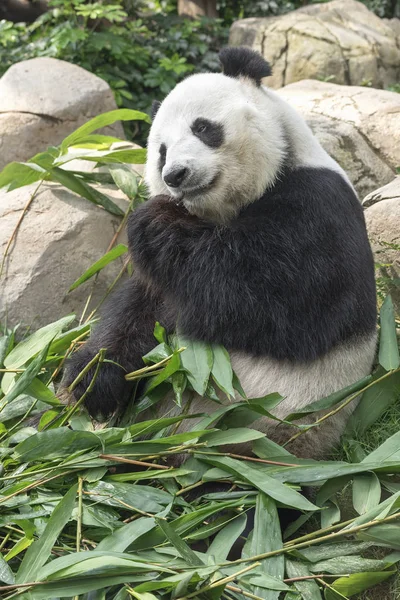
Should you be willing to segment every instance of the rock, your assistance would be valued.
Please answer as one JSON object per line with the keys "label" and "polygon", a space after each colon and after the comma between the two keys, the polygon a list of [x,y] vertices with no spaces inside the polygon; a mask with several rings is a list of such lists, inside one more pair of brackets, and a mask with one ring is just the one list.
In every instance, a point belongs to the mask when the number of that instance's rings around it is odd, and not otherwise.
{"label": "rock", "polygon": [[386,87],[400,80],[400,46],[397,35],[393,27],[367,9],[365,5],[354,0],[334,0],[330,2],[309,5],[279,17],[253,18],[236,21],[232,26],[230,36],[230,45],[247,45],[262,53],[273,67],[273,75],[265,81],[272,87],[278,88],[290,83],[305,79],[332,79],[336,84],[357,85],[367,84],[376,87]]}
{"label": "rock", "polygon": [[395,18],[387,19],[383,19],[384,23],[390,27],[394,32],[397,39],[397,44],[400,48],[400,18],[394,17]]}
{"label": "rock", "polygon": [[288,85],[277,92],[302,114],[327,152],[345,169],[361,198],[393,180],[396,167],[400,166],[400,94],[393,92],[362,87],[344,86],[312,80],[308,80]]}
{"label": "rock", "polygon": [[[363,199],[362,203],[364,207],[369,207],[383,200],[387,200],[397,198],[400,196],[400,175],[388,184],[374,191],[369,194]],[[399,224],[399,230],[400,228],[400,222]]]}
{"label": "rock", "polygon": [[[80,316],[93,285],[93,278],[69,294],[68,290],[72,283],[105,253],[120,223],[121,219],[58,185],[49,183],[43,185],[23,218],[16,237],[8,252],[0,282],[1,287],[0,302],[0,321],[7,319],[7,326],[13,326],[20,322],[37,328],[72,312]],[[37,184],[32,185],[9,192],[0,189],[0,262],[3,257],[6,245],[27,203]],[[95,284],[89,310],[97,305],[121,269],[125,256],[121,256],[101,271]],[[102,185],[101,190],[112,198],[124,211],[128,203],[114,190],[105,189]],[[120,235],[118,242],[126,242],[125,235]]]}
{"label": "rock", "polygon": [[[387,187],[391,196],[387,199],[383,199],[368,207],[365,211],[365,217],[369,236],[374,253],[376,263],[380,265],[377,275],[377,282],[378,290],[385,294],[390,291],[399,316],[400,314],[400,176]],[[380,195],[385,194],[384,190],[378,190]]]}
{"label": "rock", "polygon": [[[37,153],[44,150],[50,145],[57,145],[68,135],[83,123],[100,114],[117,108],[112,91],[105,81],[80,67],[61,60],[46,57],[32,59],[18,63],[9,68],[0,80],[0,170],[11,161],[26,161]],[[121,124],[117,123],[104,129],[105,133],[124,138]]]}

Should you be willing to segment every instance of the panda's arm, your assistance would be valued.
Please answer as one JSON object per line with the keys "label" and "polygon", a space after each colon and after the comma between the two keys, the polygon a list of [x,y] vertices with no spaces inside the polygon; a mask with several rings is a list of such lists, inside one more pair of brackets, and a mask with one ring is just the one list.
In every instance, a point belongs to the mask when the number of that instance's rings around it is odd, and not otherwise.
{"label": "panda's arm", "polygon": [[210,341],[227,340],[228,329],[237,328],[235,338],[242,334],[252,337],[252,331],[262,317],[258,312],[261,297],[265,307],[268,303],[268,296],[260,294],[260,287],[269,276],[264,263],[263,273],[258,260],[263,254],[258,245],[263,243],[256,229],[252,232],[248,227],[229,228],[215,225],[189,214],[184,207],[176,205],[169,197],[160,196],[152,199],[135,211],[128,224],[129,245],[135,267],[158,287],[169,303],[175,305],[179,325],[183,331],[196,337],[202,337],[202,331]]}
{"label": "panda's arm", "polygon": [[[114,362],[104,362],[99,370],[93,390],[88,396],[85,403],[90,413],[94,416],[98,414],[108,415],[126,400],[132,386],[126,382],[124,377],[126,373],[137,369],[143,366],[142,356],[152,349],[157,344],[153,334],[155,322],[160,318],[159,309],[160,299],[134,276],[119,288],[103,311],[100,322],[94,329],[88,342],[68,360],[61,387],[67,388],[102,348],[106,349],[106,359]],[[93,367],[74,390],[73,395],[77,401],[86,391],[94,375]]]}

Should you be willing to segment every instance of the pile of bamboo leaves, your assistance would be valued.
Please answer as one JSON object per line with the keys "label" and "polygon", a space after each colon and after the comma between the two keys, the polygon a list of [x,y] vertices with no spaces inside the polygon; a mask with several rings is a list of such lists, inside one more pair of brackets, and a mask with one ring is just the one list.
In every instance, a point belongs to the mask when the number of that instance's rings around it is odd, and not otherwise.
{"label": "pile of bamboo leaves", "polygon": [[[84,397],[74,405],[61,405],[56,389],[65,360],[88,336],[92,323],[91,316],[78,322],[72,314],[27,335],[4,328],[0,341],[0,596],[5,599],[79,598],[83,600],[245,599],[284,600],[341,600],[353,597],[395,575],[400,553],[400,430],[368,454],[357,441],[400,398],[400,369],[397,325],[390,296],[381,306],[379,363],[372,375],[285,418],[293,427],[293,440],[363,395],[344,435],[350,461],[315,461],[298,459],[250,426],[261,416],[270,417],[282,399],[276,392],[263,398],[246,398],[224,348],[193,342],[177,335],[169,339],[160,325],[155,326],[154,350],[144,357],[145,368],[126,376],[131,380],[146,379],[145,393],[133,400],[125,412],[102,425],[94,424],[84,409]],[[111,147],[117,140],[92,132],[118,119],[146,118],[135,111],[113,111],[94,120],[67,138],[59,148],[52,148],[24,164],[12,163],[0,175],[0,185],[13,189],[30,183],[56,181],[106,210],[120,211],[96,186],[107,179],[123,191],[130,201],[127,213],[120,213],[123,225],[130,210],[144,200],[143,186],[126,165],[145,161],[145,151]],[[183,395],[196,392],[216,401],[213,414],[194,415],[183,408],[181,415],[143,420],[143,413],[171,393],[180,407]],[[73,290],[127,250],[123,244],[115,246],[71,286]],[[90,174],[62,168],[76,157],[96,163],[103,168]],[[278,511],[283,506],[301,513],[282,534]],[[344,489],[351,498],[351,515],[342,515],[340,501]],[[105,348],[94,358],[95,376],[108,356]],[[252,444],[252,458],[240,455],[240,443]],[[231,550],[241,539],[243,548],[233,559]],[[171,466],[176,455],[186,458],[179,466]],[[304,485],[314,491],[307,499],[301,492]],[[221,393],[232,402],[220,404]],[[239,450],[224,453],[226,444]],[[323,409],[325,415],[316,420],[314,415]],[[185,420],[184,434],[178,426]],[[310,425],[299,424],[305,417]]]}

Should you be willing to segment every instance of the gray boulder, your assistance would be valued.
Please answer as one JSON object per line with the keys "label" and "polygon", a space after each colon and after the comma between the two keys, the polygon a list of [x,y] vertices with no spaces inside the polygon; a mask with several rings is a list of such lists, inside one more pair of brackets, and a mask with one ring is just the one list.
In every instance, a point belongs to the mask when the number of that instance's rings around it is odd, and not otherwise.
{"label": "gray boulder", "polygon": [[[87,269],[104,255],[120,223],[121,219],[60,186],[51,183],[43,185],[25,215],[7,255],[1,279],[0,310],[0,321],[7,319],[7,325],[12,326],[20,322],[37,328],[70,313],[75,313],[79,317],[92,290],[94,279],[90,280],[69,294],[70,285]],[[37,183],[11,192],[0,191],[0,257],[2,258],[8,241]],[[94,286],[89,311],[98,304],[122,267],[125,256],[122,256],[101,271]],[[109,195],[124,211],[127,207],[127,201],[121,198],[121,194],[103,187],[101,191]],[[125,232],[119,237],[118,242],[125,242]]]}
{"label": "gray boulder", "polygon": [[290,83],[306,79],[331,80],[338,84],[353,85],[371,85],[375,87],[386,87],[400,80],[400,43],[395,23],[387,23],[368,10],[365,5],[354,0],[335,0],[325,3],[312,4],[279,17],[253,18],[236,21],[232,26],[230,36],[230,45],[247,45],[261,52],[273,67],[273,75],[265,81],[272,87],[278,88]]}
{"label": "gray boulder", "polygon": [[[105,81],[80,67],[57,59],[42,57],[21,62],[10,67],[0,80],[0,170],[11,161],[25,161],[50,146],[58,144],[78,127],[97,115],[117,108],[112,91]],[[104,129],[104,133],[124,138],[121,124],[117,123]]]}
{"label": "gray boulder", "polygon": [[374,253],[376,265],[379,265],[377,280],[378,287],[383,293],[390,292],[396,306],[398,313],[400,313],[400,177],[397,177],[393,182],[381,190],[377,190],[376,195],[382,198],[365,210],[365,215],[369,236]]}
{"label": "gray boulder", "polygon": [[396,168],[400,163],[400,94],[371,88],[338,85],[312,80],[306,80],[291,84],[277,91],[279,95],[286,99],[306,120],[327,152],[345,169],[361,198],[393,180]]}

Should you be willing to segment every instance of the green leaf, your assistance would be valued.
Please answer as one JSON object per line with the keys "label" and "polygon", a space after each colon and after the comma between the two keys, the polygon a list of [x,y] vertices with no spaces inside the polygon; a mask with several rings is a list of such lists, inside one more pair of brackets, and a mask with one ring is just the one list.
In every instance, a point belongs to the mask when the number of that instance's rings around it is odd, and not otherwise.
{"label": "green leaf", "polygon": [[206,442],[209,447],[244,443],[258,439],[266,435],[254,429],[242,428],[235,428],[233,429],[216,431],[205,434],[201,438],[201,442]]}
{"label": "green leaf", "polygon": [[157,321],[155,325],[154,332],[154,336],[159,343],[162,344],[160,343],[168,344],[168,341],[166,331],[164,327]]}
{"label": "green leaf", "polygon": [[324,596],[325,600],[348,600],[348,598],[336,590],[329,586],[329,583],[325,588],[324,592]]}
{"label": "green leaf", "polygon": [[12,162],[5,167],[0,173],[0,189],[4,187],[8,187],[8,191],[34,183],[42,179],[47,172],[36,165],[26,163]]}
{"label": "green leaf", "polygon": [[96,189],[90,186],[83,181],[79,179],[73,174],[58,167],[53,167],[50,172],[50,176],[52,180],[62,184],[63,186],[84,198],[97,205],[101,206],[111,214],[119,216],[124,216],[125,212],[121,209],[107,196]]}
{"label": "green leaf", "polygon": [[104,267],[124,254],[128,251],[128,247],[123,244],[119,244],[106,253],[102,258],[97,261],[78,278],[71,286],[68,291],[70,292],[78,287],[83,283],[92,277],[97,273],[103,269]]}
{"label": "green leaf", "polygon": [[[245,556],[253,556],[276,550],[282,549],[282,542],[281,529],[277,510],[275,502],[269,497],[262,493],[257,496],[254,526],[249,545],[246,545],[246,552]],[[264,576],[269,576],[279,581],[283,581],[284,571],[284,555],[277,556],[262,560],[260,570]],[[264,591],[259,588],[258,585],[254,588],[254,594],[260,596],[266,600],[276,600],[280,594],[273,591]]]}
{"label": "green leaf", "polygon": [[82,138],[76,143],[71,147],[85,148],[106,149],[110,148],[112,144],[121,142],[121,139],[116,137],[99,134],[93,134]]}
{"label": "green leaf", "polygon": [[337,542],[329,544],[324,544],[304,549],[297,551],[298,555],[308,561],[313,562],[318,562],[323,560],[327,560],[331,558],[342,557],[365,552],[370,549],[372,544],[360,542]]}
{"label": "green leaf", "polygon": [[265,459],[271,459],[280,457],[282,462],[291,463],[299,461],[297,458],[284,448],[266,437],[255,441],[253,445],[253,450],[254,454],[259,457]]}
{"label": "green leaf", "polygon": [[75,315],[69,315],[38,330],[18,344],[8,355],[4,361],[5,366],[10,369],[21,367],[29,360],[35,356],[53,340],[66,327],[75,319]]}
{"label": "green leaf", "polygon": [[362,465],[372,463],[377,463],[385,461],[396,461],[400,459],[400,430],[390,437],[380,446],[368,455],[361,463]]}
{"label": "green leaf", "polygon": [[246,526],[247,518],[245,514],[241,514],[226,525],[215,537],[209,547],[206,554],[214,557],[216,563],[220,563],[225,561],[232,547],[242,533]]}
{"label": "green leaf", "polygon": [[393,564],[393,562],[389,561],[364,558],[360,556],[342,556],[314,563],[313,565],[309,567],[311,572],[316,573],[323,573],[338,574],[348,573],[350,574],[364,572],[382,571]]}
{"label": "green leaf", "polygon": [[138,193],[138,176],[128,167],[122,164],[120,165],[110,165],[109,169],[113,179],[116,185],[130,200],[134,200]]}
{"label": "green leaf", "polygon": [[90,498],[97,502],[121,509],[137,511],[136,509],[156,514],[162,511],[166,506],[172,502],[172,496],[166,492],[157,488],[144,485],[139,485],[111,482],[100,481],[89,485],[87,491]]}
{"label": "green leaf", "polygon": [[243,480],[248,482],[272,498],[286,506],[290,506],[302,510],[320,510],[298,492],[267,475],[266,470],[262,470],[251,466],[247,463],[232,459],[228,457],[214,457],[202,455],[195,455],[200,460],[212,464],[238,476]]}
{"label": "green leaf", "polygon": [[331,500],[328,500],[323,508],[321,512],[321,528],[327,528],[336,523],[340,522],[341,514],[340,509],[336,502]]}
{"label": "green leaf", "polygon": [[42,459],[50,460],[56,458],[67,457],[78,451],[101,446],[101,441],[94,433],[79,431],[73,431],[66,427],[59,428],[37,433],[37,434],[28,438],[16,446],[15,451],[15,455],[22,461],[27,462]]}
{"label": "green leaf", "polygon": [[175,352],[172,356],[165,368],[159,374],[152,378],[146,390],[146,394],[168,379],[170,376],[181,368],[181,365],[179,353]]}
{"label": "green leaf", "polygon": [[[301,594],[301,598],[304,600],[322,600],[321,594],[317,583],[313,580],[307,580],[303,581],[295,581],[294,586]],[[310,575],[310,571],[304,563],[297,562],[287,559],[286,562],[286,569],[288,577],[291,578],[301,577]]]}
{"label": "green leaf", "polygon": [[286,422],[296,420],[313,413],[328,409],[342,401],[349,396],[366,387],[373,377],[370,376],[366,376],[355,383],[340,390],[322,399],[307,405],[285,417]]}
{"label": "green leaf", "polygon": [[27,388],[30,386],[37,376],[46,360],[50,344],[43,348],[36,358],[34,358],[23,373],[16,380],[13,386],[8,391],[2,401],[2,405],[5,406],[24,392],[27,392]]}
{"label": "green leaf", "polygon": [[69,348],[71,344],[75,339],[79,337],[82,339],[83,333],[89,333],[91,325],[96,321],[92,320],[73,328],[64,333],[58,335],[56,339],[51,344],[49,353],[55,355],[59,354],[63,352]]}
{"label": "green leaf", "polygon": [[11,585],[15,583],[15,577],[9,565],[8,564],[0,554],[0,582],[2,582],[8,585]]}
{"label": "green leaf", "polygon": [[[360,436],[372,425],[374,424],[387,409],[397,401],[400,395],[400,371],[386,378],[364,392],[360,401],[350,419],[346,429],[346,434],[351,435],[354,431]],[[373,377],[374,380],[378,379],[386,373],[383,368],[379,367]]]}
{"label": "green leaf", "polygon": [[178,551],[181,557],[186,561],[188,565],[197,566],[201,566],[204,564],[203,562],[184,541],[170,524],[165,520],[161,519],[157,519],[157,523],[167,538],[171,543]]}
{"label": "green leaf", "polygon": [[358,514],[363,514],[379,504],[381,495],[381,487],[380,482],[375,473],[364,473],[366,474],[355,475],[353,483],[353,505]]}
{"label": "green leaf", "polygon": [[76,145],[80,140],[85,138],[94,131],[101,128],[111,125],[117,121],[136,121],[134,120],[144,121],[150,124],[152,119],[146,114],[139,111],[127,109],[119,109],[104,113],[92,119],[77,129],[63,140],[61,147],[63,151],[70,146]]}
{"label": "green leaf", "polygon": [[135,540],[144,535],[156,527],[156,523],[154,519],[150,518],[140,518],[123,526],[110,535],[102,539],[100,543],[97,545],[96,550],[103,551],[124,552]]}
{"label": "green leaf", "polygon": [[200,396],[204,396],[213,364],[213,352],[210,345],[200,341],[191,340],[182,336],[176,336],[176,348],[184,347],[186,348],[181,354],[181,360],[182,366],[186,371],[187,377],[193,388]]}
{"label": "green leaf", "polygon": [[388,524],[376,525],[364,531],[361,531],[358,535],[359,539],[369,542],[373,542],[376,544],[380,544],[387,546],[396,550],[400,550],[400,525],[397,523],[390,523]]}
{"label": "green leaf", "polygon": [[400,358],[397,340],[394,307],[390,294],[385,299],[380,312],[380,323],[381,329],[380,336],[379,359],[380,365],[387,371],[397,369],[400,365]]}
{"label": "green leaf", "polygon": [[172,353],[171,349],[168,345],[164,343],[160,343],[148,353],[142,357],[143,361],[146,365],[149,365],[157,363],[164,359],[169,357]]}
{"label": "green leaf", "polygon": [[367,589],[384,581],[393,575],[396,571],[384,571],[386,572],[359,573],[350,575],[349,577],[343,577],[338,579],[332,584],[332,588],[345,596],[352,596],[360,593]]}
{"label": "green leaf", "polygon": [[[267,590],[286,591],[290,590],[289,586],[284,583],[284,582],[265,574],[261,575],[257,575],[245,578],[244,576],[241,580],[251,584],[257,588],[263,588]],[[279,594],[266,594],[262,589],[258,589],[260,596],[264,600],[269,597],[280,597]],[[299,600],[297,594],[296,596],[297,600]]]}
{"label": "green leaf", "polygon": [[223,346],[213,345],[212,349],[213,351],[213,363],[211,372],[214,380],[220,389],[224,391],[229,396],[234,397],[233,378],[233,372],[229,354]]}
{"label": "green leaf", "polygon": [[77,485],[73,485],[69,490],[61,501],[57,505],[48,521],[43,533],[38,540],[33,543],[27,551],[18,570],[16,578],[17,583],[24,583],[36,580],[39,570],[46,562],[50,556],[52,548],[63,529],[70,519],[74,507],[77,490]]}
{"label": "green leaf", "polygon": [[[36,377],[26,389],[25,393],[40,401],[53,406],[60,406],[60,400],[55,396],[54,392],[39,379]],[[48,354],[51,352],[52,343],[51,345]]]}

